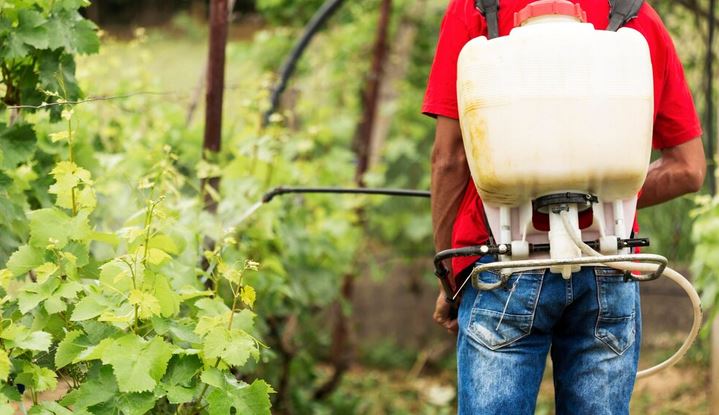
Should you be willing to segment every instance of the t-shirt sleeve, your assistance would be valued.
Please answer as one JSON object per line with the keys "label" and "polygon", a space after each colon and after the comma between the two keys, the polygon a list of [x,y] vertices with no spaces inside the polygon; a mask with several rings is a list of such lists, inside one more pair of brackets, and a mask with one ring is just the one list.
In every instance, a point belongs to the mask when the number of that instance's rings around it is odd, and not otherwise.
{"label": "t-shirt sleeve", "polygon": [[658,92],[661,94],[657,102],[656,115],[654,125],[653,148],[660,149],[677,146],[702,135],[701,126],[689,87],[687,83],[682,65],[672,40],[666,28],[662,27],[660,37],[663,44],[664,54],[664,64],[663,85]]}
{"label": "t-shirt sleeve", "polygon": [[441,24],[438,43],[433,63],[431,69],[422,109],[423,113],[432,117],[441,116],[458,119],[457,97],[456,93],[457,63],[458,57],[462,48],[471,38],[466,22],[457,14],[454,0],[449,6]]}

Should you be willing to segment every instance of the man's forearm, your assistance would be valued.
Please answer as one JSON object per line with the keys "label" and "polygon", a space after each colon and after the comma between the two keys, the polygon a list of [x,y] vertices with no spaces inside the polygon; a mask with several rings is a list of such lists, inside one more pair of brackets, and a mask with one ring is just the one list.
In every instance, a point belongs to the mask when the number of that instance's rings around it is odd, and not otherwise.
{"label": "man's forearm", "polygon": [[459,124],[457,120],[439,117],[437,121],[437,126],[434,146],[432,151],[431,170],[431,203],[435,248],[438,252],[442,250],[451,248],[451,240],[453,225],[467,186],[470,175],[465,156]]}
{"label": "man's forearm", "polygon": [[685,194],[699,191],[702,187],[706,170],[706,166],[702,141],[697,138],[681,145],[667,149],[662,152],[662,157],[651,164],[643,187],[641,196],[638,202],[638,207],[642,208],[651,206],[665,202]]}

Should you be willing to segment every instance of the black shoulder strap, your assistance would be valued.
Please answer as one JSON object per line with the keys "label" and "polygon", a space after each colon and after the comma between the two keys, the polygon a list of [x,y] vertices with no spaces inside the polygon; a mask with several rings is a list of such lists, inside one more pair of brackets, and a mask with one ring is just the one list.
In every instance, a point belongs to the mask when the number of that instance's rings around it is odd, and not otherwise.
{"label": "black shoulder strap", "polygon": [[[638,13],[645,0],[609,0],[610,8],[609,23],[606,30],[611,31],[616,31],[631,20],[637,17]],[[488,30],[488,38],[492,39],[499,36],[498,19],[499,0],[475,0],[475,7],[485,18]]]}
{"label": "black shoulder strap", "polygon": [[485,18],[488,30],[488,38],[491,39],[495,38],[499,36],[498,19],[498,11],[499,7],[498,0],[475,0],[475,7]]}
{"label": "black shoulder strap", "polygon": [[644,2],[644,0],[609,0],[610,8],[609,23],[606,29],[608,31],[616,31],[631,20],[637,17],[638,13]]}

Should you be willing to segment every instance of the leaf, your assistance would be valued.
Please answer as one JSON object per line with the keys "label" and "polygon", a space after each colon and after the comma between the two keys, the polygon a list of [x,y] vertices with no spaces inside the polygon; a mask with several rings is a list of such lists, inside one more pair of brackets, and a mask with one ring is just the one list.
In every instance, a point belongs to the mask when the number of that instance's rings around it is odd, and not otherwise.
{"label": "leaf", "polygon": [[163,234],[158,234],[150,238],[148,245],[151,248],[157,248],[169,254],[175,255],[179,253],[178,251],[178,247],[174,240],[170,236]]}
{"label": "leaf", "polygon": [[15,348],[19,348],[38,351],[48,351],[52,342],[52,338],[51,334],[43,331],[31,331],[31,329],[21,325],[11,325],[0,332],[0,338],[6,339],[6,343],[5,346],[10,349]]}
{"label": "leaf", "polygon": [[73,321],[82,321],[91,319],[98,316],[108,308],[112,306],[112,302],[111,302],[101,294],[97,293],[93,293],[84,297],[76,304],[70,319]]}
{"label": "leaf", "polygon": [[77,340],[84,334],[79,330],[75,330],[67,333],[63,339],[58,345],[55,355],[55,366],[57,370],[73,362],[83,350],[85,350],[89,345]]}
{"label": "leaf", "polygon": [[57,403],[52,401],[44,401],[32,407],[28,413],[30,415],[73,415],[73,412]]}
{"label": "leaf", "polygon": [[54,143],[61,141],[67,141],[70,136],[69,132],[67,130],[63,130],[55,133],[50,133],[49,136],[50,140]]}
{"label": "leaf", "polygon": [[[94,209],[96,202],[94,191],[91,187],[93,183],[90,172],[87,170],[78,166],[74,163],[69,161],[60,161],[51,172],[55,180],[54,184],[50,186],[48,192],[57,196],[56,203],[57,206],[68,209],[86,209],[90,210]],[[91,189],[87,193],[85,189]]]}
{"label": "leaf", "polygon": [[119,410],[119,413],[130,415],[144,415],[154,408],[157,399],[153,393],[147,392],[149,393],[131,393],[119,395],[116,402],[116,406]]}
{"label": "leaf", "polygon": [[[150,264],[155,265],[160,265],[165,262],[171,259],[172,257],[162,250],[157,248],[148,248],[147,256],[147,260]],[[138,249],[144,249],[143,245]]]}
{"label": "leaf", "polygon": [[95,241],[102,242],[106,243],[114,247],[118,245],[120,241],[119,237],[113,233],[105,232],[91,231],[88,235],[88,239]]}
{"label": "leaf", "polygon": [[120,392],[139,392],[152,391],[166,371],[167,365],[172,355],[172,347],[160,338],[156,337],[148,343],[135,334],[128,334],[112,342],[104,351],[102,357],[103,363],[111,365],[118,383]]}
{"label": "leaf", "polygon": [[195,307],[202,311],[199,315],[214,316],[223,315],[230,310],[228,306],[219,298],[203,298],[195,301]]}
{"label": "leaf", "polygon": [[45,263],[44,254],[42,250],[26,245],[22,245],[16,252],[12,254],[7,263],[7,268],[12,272],[14,276],[18,276],[24,274],[33,269],[40,266]]}
{"label": "leaf", "polygon": [[72,8],[61,10],[53,14],[54,18],[49,20],[46,25],[48,32],[54,34],[49,39],[49,48],[53,49],[64,48],[67,53],[73,54],[77,53],[82,54],[96,53],[99,48],[99,40],[96,33],[96,26],[91,22],[80,17]]}
{"label": "leaf", "polygon": [[7,170],[12,170],[20,164],[30,161],[35,151],[37,138],[32,126],[26,123],[19,122],[8,128],[5,123],[0,123],[0,152],[3,156],[0,162],[0,168]]}
{"label": "leaf", "polygon": [[70,233],[69,224],[71,219],[68,215],[59,209],[51,208],[37,210],[29,213],[31,238],[30,239],[30,244],[39,248],[45,248],[50,245],[58,249],[62,249],[67,243],[70,237]]}
{"label": "leaf", "polygon": [[42,283],[48,280],[52,276],[59,270],[58,266],[55,264],[50,262],[46,262],[40,266],[35,269],[35,273],[36,279],[38,283]]}
{"label": "leaf", "polygon": [[137,306],[140,319],[147,319],[160,314],[160,304],[156,297],[149,293],[136,289],[130,291],[128,298],[128,302],[133,305]]}
{"label": "leaf", "polygon": [[241,290],[240,297],[243,303],[247,305],[248,307],[252,308],[256,299],[256,293],[253,287],[248,285],[244,285]]}
{"label": "leaf", "polygon": [[173,404],[178,404],[190,402],[194,399],[195,389],[193,388],[184,387],[179,385],[173,385],[166,388],[168,401]]}
{"label": "leaf", "polygon": [[121,292],[122,293],[127,292],[134,286],[130,274],[130,269],[128,265],[119,260],[115,259],[102,265],[100,268],[100,280],[103,290],[113,293]]}
{"label": "leaf", "polygon": [[202,363],[197,356],[186,356],[174,355],[168,366],[167,372],[163,378],[163,383],[170,385],[179,385],[188,386],[193,383],[193,379],[198,373],[202,367]]}
{"label": "leaf", "polygon": [[158,302],[160,307],[160,314],[164,317],[170,317],[180,312],[180,300],[177,294],[171,287],[167,277],[165,275],[153,273],[146,273],[145,280],[145,285],[149,286]]}
{"label": "leaf", "polygon": [[11,367],[11,363],[8,355],[6,351],[0,348],[0,381],[5,382],[9,375]]}
{"label": "leaf", "polygon": [[54,390],[57,386],[57,376],[55,372],[49,369],[31,363],[25,362],[22,366],[20,373],[16,376],[15,381],[16,384],[22,384],[39,392],[50,390]]}
{"label": "leaf", "polygon": [[109,366],[102,366],[98,364],[93,365],[88,373],[87,380],[81,384],[79,388],[71,391],[59,401],[64,405],[72,406],[76,411],[88,408],[110,400],[117,392],[117,385],[112,370]]}
{"label": "leaf", "polygon": [[15,36],[24,43],[37,49],[46,49],[48,46],[48,34],[46,28],[42,26],[47,20],[37,11],[29,9],[21,9],[18,13],[18,25],[16,29]]}
{"label": "leaf", "polygon": [[21,312],[25,314],[34,308],[43,301],[50,297],[60,284],[60,279],[51,279],[42,284],[32,283],[23,288],[18,294],[18,304]]}
{"label": "leaf", "polygon": [[213,368],[205,371],[201,376],[202,381],[214,388],[207,397],[208,407],[208,411],[210,415],[225,415],[232,412],[233,407],[236,414],[246,414],[259,415],[270,414],[271,402],[270,404],[269,394],[275,391],[265,382],[261,380],[256,380],[250,385],[243,382],[239,382],[233,378],[222,374],[219,370]]}
{"label": "leaf", "polygon": [[82,212],[74,217],[70,217],[64,212],[56,208],[48,208],[36,210],[28,214],[30,221],[30,229],[31,235],[30,244],[39,248],[44,248],[51,245],[55,248],[60,249],[64,248],[70,240],[85,240],[90,233],[90,229],[87,212]]}
{"label": "leaf", "polygon": [[203,350],[204,358],[209,361],[213,361],[219,357],[228,364],[232,366],[243,366],[251,355],[259,358],[259,351],[256,343],[253,338],[243,331],[230,331],[223,327],[217,327],[209,332],[204,341]]}

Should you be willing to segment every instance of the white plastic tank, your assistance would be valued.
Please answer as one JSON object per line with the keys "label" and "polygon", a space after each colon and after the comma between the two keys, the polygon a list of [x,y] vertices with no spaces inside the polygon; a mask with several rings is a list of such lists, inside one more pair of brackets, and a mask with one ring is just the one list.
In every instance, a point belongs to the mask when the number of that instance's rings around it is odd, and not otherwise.
{"label": "white plastic tank", "polygon": [[517,206],[539,196],[566,191],[590,192],[606,202],[634,198],[645,180],[650,157],[653,119],[653,98],[652,69],[648,45],[641,33],[625,27],[616,32],[597,30],[586,21],[579,5],[564,0],[544,0],[531,4],[515,16],[516,26],[508,36],[488,40],[482,36],[467,43],[459,55],[457,88],[461,127],[471,173],[483,202],[493,205]]}

